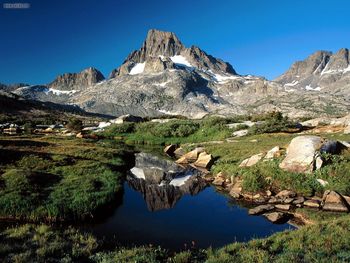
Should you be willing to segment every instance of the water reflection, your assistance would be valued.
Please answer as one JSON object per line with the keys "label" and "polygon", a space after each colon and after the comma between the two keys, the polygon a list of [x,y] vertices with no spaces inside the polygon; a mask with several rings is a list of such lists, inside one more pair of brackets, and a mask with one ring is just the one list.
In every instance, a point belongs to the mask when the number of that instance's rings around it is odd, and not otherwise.
{"label": "water reflection", "polygon": [[155,211],[174,207],[177,201],[186,194],[195,195],[205,188],[207,184],[203,178],[201,172],[191,167],[183,167],[171,161],[163,159],[148,153],[135,153],[135,167],[132,168],[127,176],[127,181],[130,187],[142,194],[147,206],[150,211]]}

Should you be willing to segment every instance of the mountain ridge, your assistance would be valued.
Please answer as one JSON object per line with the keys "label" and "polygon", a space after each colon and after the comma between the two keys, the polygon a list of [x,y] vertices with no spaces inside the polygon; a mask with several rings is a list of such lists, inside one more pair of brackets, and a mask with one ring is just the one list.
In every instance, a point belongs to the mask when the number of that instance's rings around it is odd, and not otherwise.
{"label": "mountain ridge", "polygon": [[[152,29],[148,33],[139,50],[132,51],[120,66],[111,72],[109,78],[105,79],[101,72],[93,68],[89,68],[77,73],[67,73],[59,76],[53,81],[47,85],[20,87],[12,92],[29,99],[79,106],[84,111],[108,115],[117,116],[128,113],[143,116],[157,116],[165,114],[183,115],[192,118],[200,118],[208,114],[214,114],[225,115],[255,113],[277,110],[292,116],[331,114],[330,105],[334,108],[333,114],[349,111],[349,96],[350,90],[347,69],[349,65],[349,49],[342,49],[334,54],[328,51],[317,51],[304,60],[295,62],[286,72],[273,81],[269,81],[265,78],[248,75],[244,76],[238,74],[230,64],[212,56],[195,46],[185,47],[175,33]],[[345,72],[346,78],[341,77]]]}

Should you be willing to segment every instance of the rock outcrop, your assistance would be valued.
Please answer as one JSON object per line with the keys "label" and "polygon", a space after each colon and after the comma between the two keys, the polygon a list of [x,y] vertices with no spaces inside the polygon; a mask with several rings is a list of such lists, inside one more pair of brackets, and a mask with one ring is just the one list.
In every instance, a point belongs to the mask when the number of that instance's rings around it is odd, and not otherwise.
{"label": "rock outcrop", "polygon": [[292,140],[287,149],[287,155],[280,165],[281,169],[292,172],[305,173],[311,173],[315,168],[315,162],[317,155],[317,153],[321,148],[324,142],[322,138],[317,136],[298,136]]}
{"label": "rock outcrop", "polygon": [[73,90],[80,90],[85,89],[92,86],[97,83],[104,80],[105,79],[102,73],[96,69],[91,67],[90,67],[78,73],[66,73],[62,75],[59,75],[54,81],[49,84],[48,85],[49,88],[66,91]]}

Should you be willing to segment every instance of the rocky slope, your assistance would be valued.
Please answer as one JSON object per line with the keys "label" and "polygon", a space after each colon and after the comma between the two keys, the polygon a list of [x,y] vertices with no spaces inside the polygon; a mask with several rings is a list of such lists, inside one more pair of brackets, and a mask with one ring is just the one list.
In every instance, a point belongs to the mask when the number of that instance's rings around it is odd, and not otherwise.
{"label": "rocky slope", "polygon": [[349,49],[343,48],[334,54],[328,51],[318,51],[311,55],[303,61],[299,61],[293,64],[289,70],[277,78],[275,81],[281,84],[290,91],[305,90],[326,92],[329,93],[349,96],[350,86],[350,58]]}
{"label": "rocky slope", "polygon": [[223,115],[252,113],[278,110],[286,113],[294,117],[307,115],[338,114],[349,110],[349,53],[346,48],[333,55],[329,52],[323,51],[317,52],[304,61],[295,63],[289,70],[275,81],[269,81],[261,77],[239,75],[230,64],[212,56],[195,46],[185,47],[174,33],[155,30],[149,30],[146,39],[139,50],[131,52],[122,65],[111,72],[109,79],[105,80],[102,74],[97,70],[90,68],[79,73],[70,73],[60,76],[48,85],[23,87],[16,89],[15,93],[26,98],[63,104],[74,104],[86,111],[116,116],[124,114],[130,114],[144,116],[156,116],[164,114],[178,114],[193,118],[199,118],[207,114],[218,114]]}

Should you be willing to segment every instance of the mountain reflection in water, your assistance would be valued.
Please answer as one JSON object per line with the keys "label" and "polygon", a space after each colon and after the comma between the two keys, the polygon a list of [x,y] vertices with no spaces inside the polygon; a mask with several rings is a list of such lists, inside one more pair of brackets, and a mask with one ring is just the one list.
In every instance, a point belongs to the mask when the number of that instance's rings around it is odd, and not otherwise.
{"label": "mountain reflection in water", "polygon": [[130,187],[142,194],[149,210],[154,211],[172,208],[181,197],[187,194],[194,195],[198,193],[208,185],[202,177],[202,173],[197,169],[190,167],[183,167],[175,163],[175,162],[163,159],[148,153],[135,153],[135,167],[132,168],[127,176],[127,181]]}

